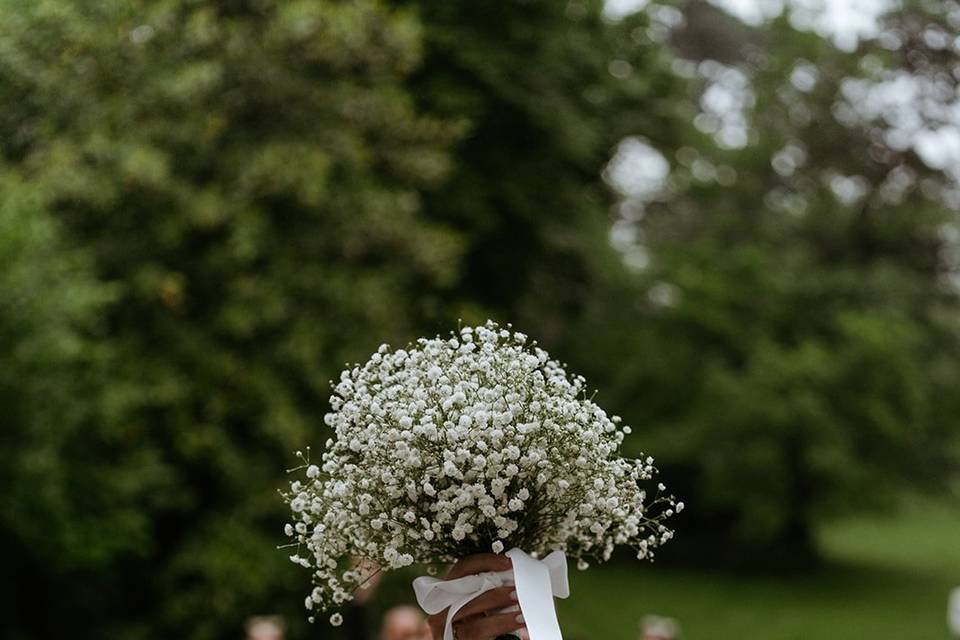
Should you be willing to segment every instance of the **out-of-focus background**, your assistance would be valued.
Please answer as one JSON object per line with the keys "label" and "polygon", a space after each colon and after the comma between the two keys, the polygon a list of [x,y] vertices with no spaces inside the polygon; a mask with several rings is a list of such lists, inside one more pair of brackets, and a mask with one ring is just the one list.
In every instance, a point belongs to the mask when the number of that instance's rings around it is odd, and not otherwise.
{"label": "out-of-focus background", "polygon": [[[278,493],[297,448],[324,443],[329,379],[385,342],[396,344],[492,317],[526,331],[599,390],[598,401],[635,428],[627,449],[652,453],[687,510],[673,521],[679,533],[652,565],[624,558],[573,576],[573,598],[560,606],[565,633],[572,639],[636,639],[648,614],[673,618],[686,639],[946,639],[947,593],[960,583],[960,26],[960,3],[953,0],[678,0],[502,0],[0,0],[0,550],[0,637],[228,640],[274,624],[289,639],[342,637],[324,623],[307,626],[302,605],[309,577],[277,550],[286,516]],[[385,580],[365,612],[374,632],[382,610],[411,599],[407,575]]]}

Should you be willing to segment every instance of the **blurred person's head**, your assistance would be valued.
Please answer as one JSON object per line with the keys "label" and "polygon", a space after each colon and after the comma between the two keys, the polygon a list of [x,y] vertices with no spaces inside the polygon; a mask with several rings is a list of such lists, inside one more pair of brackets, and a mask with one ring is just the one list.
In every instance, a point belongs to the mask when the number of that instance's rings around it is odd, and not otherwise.
{"label": "blurred person's head", "polygon": [[650,615],[644,618],[641,622],[641,640],[674,640],[680,638],[680,628],[676,621],[670,618]]}
{"label": "blurred person's head", "polygon": [[249,618],[245,624],[246,634],[246,640],[283,640],[284,634],[284,625],[282,619],[278,616],[258,616]]}
{"label": "blurred person's head", "polygon": [[398,606],[388,610],[384,615],[380,638],[380,640],[431,640],[430,628],[424,615],[420,610],[412,606]]}

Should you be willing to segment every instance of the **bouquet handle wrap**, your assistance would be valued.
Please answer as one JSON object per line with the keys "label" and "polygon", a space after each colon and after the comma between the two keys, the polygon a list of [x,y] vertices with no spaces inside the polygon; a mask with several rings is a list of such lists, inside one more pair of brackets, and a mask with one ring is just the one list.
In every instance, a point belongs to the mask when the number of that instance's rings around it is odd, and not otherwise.
{"label": "bouquet handle wrap", "polygon": [[519,606],[531,640],[562,640],[553,600],[554,597],[565,598],[569,596],[566,559],[562,551],[554,551],[542,560],[534,558],[518,548],[513,548],[505,554],[512,560],[513,568],[509,570],[470,575],[452,580],[445,580],[424,576],[414,580],[413,585],[418,604],[429,616],[448,609],[443,640],[454,640],[451,621],[459,609],[481,594],[497,587],[512,585],[516,588]]}

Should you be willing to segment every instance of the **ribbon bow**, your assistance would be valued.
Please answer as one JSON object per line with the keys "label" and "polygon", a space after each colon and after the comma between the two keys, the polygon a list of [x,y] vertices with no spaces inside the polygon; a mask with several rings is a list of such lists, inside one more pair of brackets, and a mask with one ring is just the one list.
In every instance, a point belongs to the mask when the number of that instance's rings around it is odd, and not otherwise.
{"label": "ribbon bow", "polygon": [[443,640],[453,640],[452,623],[454,615],[466,604],[485,592],[498,587],[512,585],[516,587],[519,605],[531,640],[562,640],[553,600],[554,597],[565,598],[569,596],[566,559],[563,552],[555,551],[539,561],[516,547],[506,553],[513,563],[513,569],[497,572],[489,572],[448,580],[424,576],[414,580],[413,585],[418,604],[428,614],[432,615],[448,609]]}

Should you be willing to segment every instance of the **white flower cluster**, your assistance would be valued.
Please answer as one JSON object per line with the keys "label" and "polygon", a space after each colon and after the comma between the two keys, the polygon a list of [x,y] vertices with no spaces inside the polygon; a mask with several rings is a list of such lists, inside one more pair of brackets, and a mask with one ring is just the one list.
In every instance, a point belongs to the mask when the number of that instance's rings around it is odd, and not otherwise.
{"label": "white flower cluster", "polygon": [[539,556],[560,549],[586,569],[588,559],[608,560],[615,545],[632,545],[640,558],[652,557],[654,548],[670,539],[672,532],[662,521],[683,507],[659,485],[650,500],[641,485],[656,473],[652,458],[636,460],[621,458],[617,451],[628,430],[586,396],[584,378],[570,375],[524,335],[488,322],[485,326],[464,328],[447,338],[423,339],[405,349],[392,351],[384,344],[365,364],[343,372],[324,422],[335,431],[318,466],[303,455],[306,478],[294,481],[285,495],[295,520],[284,529],[298,550],[291,560],[313,570],[315,588],[305,602],[307,609],[329,609],[346,601],[367,576],[348,562],[364,557],[386,569],[451,561],[468,554],[518,548]]}

